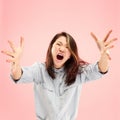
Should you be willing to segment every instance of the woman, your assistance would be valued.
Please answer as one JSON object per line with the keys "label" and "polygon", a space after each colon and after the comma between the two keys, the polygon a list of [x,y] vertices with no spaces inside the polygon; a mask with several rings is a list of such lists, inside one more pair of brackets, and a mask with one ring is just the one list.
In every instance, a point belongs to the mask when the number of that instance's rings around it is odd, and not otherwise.
{"label": "woman", "polygon": [[113,40],[107,40],[112,31],[110,30],[106,36],[103,41],[99,41],[96,36],[92,33],[91,34],[92,36],[95,40],[100,51],[101,55],[99,61],[93,64],[89,64],[81,59],[78,54],[78,51],[76,43],[72,36],[65,32],[63,32],[56,34],[50,43],[47,53],[45,63],[41,63],[37,62],[31,66],[27,67],[21,67],[20,62],[21,57],[23,50],[24,45],[24,41],[22,37],[21,38],[19,47],[17,47],[10,41],[8,41],[11,48],[12,48],[12,52],[8,51],[3,51],[1,52],[11,57],[6,61],[12,63],[11,70],[11,76],[13,80],[17,83],[21,83],[34,82],[35,103],[37,120],[75,120],[75,119],[77,115],[79,99],[80,94],[82,85],[82,83],[92,80],[98,79],[102,77],[103,74],[107,73],[108,69],[108,63],[109,59],[111,59],[108,53],[109,49],[113,48],[113,47],[112,43],[117,39],[115,38],[111,39]]}

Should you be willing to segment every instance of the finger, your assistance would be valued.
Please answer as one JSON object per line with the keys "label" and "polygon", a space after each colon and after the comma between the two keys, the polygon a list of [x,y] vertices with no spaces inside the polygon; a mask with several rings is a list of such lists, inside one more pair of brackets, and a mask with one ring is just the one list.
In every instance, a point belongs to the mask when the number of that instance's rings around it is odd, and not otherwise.
{"label": "finger", "polygon": [[114,45],[110,45],[112,46],[108,46],[107,49],[110,49],[114,47]]}
{"label": "finger", "polygon": [[91,35],[97,43],[98,40],[97,37],[91,32]]}
{"label": "finger", "polygon": [[108,38],[110,35],[112,31],[113,30],[110,30],[105,37],[103,41],[105,42]]}
{"label": "finger", "polygon": [[111,60],[110,54],[107,53],[108,59]]}
{"label": "finger", "polygon": [[16,48],[13,42],[9,40],[8,41],[8,42],[13,51],[14,53],[16,49]]}
{"label": "finger", "polygon": [[106,52],[109,56],[110,55],[110,51],[108,50],[106,50]]}
{"label": "finger", "polygon": [[113,46],[115,45],[110,45],[112,46],[107,46],[104,51],[107,51],[105,52],[109,54],[109,50],[115,47]]}
{"label": "finger", "polygon": [[110,53],[108,49],[106,50],[106,54],[109,60],[111,60]]}
{"label": "finger", "polygon": [[11,63],[11,62],[15,62],[15,59],[14,58],[10,58],[6,60],[6,62]]}
{"label": "finger", "polygon": [[11,57],[14,57],[14,53],[13,53],[9,51],[1,51],[2,53],[7,55]]}
{"label": "finger", "polygon": [[111,44],[112,43],[117,40],[117,38],[113,38],[113,39],[105,43],[105,46],[107,46]]}
{"label": "finger", "polygon": [[23,48],[24,46],[24,39],[21,35],[20,40],[20,47]]}

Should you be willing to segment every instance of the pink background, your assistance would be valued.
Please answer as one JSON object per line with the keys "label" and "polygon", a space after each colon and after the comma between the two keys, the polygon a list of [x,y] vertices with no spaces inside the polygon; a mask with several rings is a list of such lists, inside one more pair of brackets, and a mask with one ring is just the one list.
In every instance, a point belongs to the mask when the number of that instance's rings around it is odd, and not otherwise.
{"label": "pink background", "polygon": [[[75,38],[79,48],[79,52],[81,57],[89,62],[94,62],[99,59],[99,52],[97,47],[93,39],[90,35],[91,31],[95,33],[100,39],[103,39],[108,30],[113,29],[113,33],[110,37],[116,36],[120,38],[120,0],[59,0],[61,1],[55,0],[0,0],[0,51],[3,49],[10,49],[7,40],[13,40],[18,46],[20,36],[23,36],[25,40],[25,47],[24,52],[21,63],[23,66],[32,64],[36,61],[44,61],[45,59],[47,48],[50,41],[55,34],[62,31],[65,31],[69,33]],[[111,51],[111,55],[112,59],[110,62],[110,66],[109,73],[101,79],[96,81],[87,83],[83,85],[83,87],[80,102],[79,111],[78,115],[77,120],[120,120],[120,74],[119,70],[120,64],[120,56],[119,51],[120,44],[118,40],[115,44],[115,48]],[[6,56],[0,53],[0,120],[35,120],[34,96],[33,91],[33,84],[15,84],[11,81],[9,77],[10,71],[10,65],[6,61]]]}

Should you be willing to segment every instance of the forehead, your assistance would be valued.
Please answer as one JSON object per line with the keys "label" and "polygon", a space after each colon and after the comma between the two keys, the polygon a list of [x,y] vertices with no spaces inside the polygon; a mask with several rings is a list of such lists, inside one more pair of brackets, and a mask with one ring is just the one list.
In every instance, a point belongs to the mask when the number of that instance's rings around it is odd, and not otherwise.
{"label": "forehead", "polygon": [[62,36],[60,36],[57,40],[56,38],[56,42],[59,42],[63,44],[67,44],[67,42],[66,37]]}

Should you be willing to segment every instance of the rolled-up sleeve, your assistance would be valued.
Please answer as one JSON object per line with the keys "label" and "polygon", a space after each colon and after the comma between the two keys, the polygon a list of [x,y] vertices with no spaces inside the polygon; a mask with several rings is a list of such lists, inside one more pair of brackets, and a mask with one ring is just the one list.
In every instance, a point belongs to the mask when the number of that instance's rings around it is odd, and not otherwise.
{"label": "rolled-up sleeve", "polygon": [[93,80],[100,79],[104,74],[101,73],[98,66],[98,62],[95,62],[97,63],[86,65],[86,66],[82,68],[82,72],[80,76],[81,80],[81,82],[87,82]]}
{"label": "rolled-up sleeve", "polygon": [[37,74],[39,70],[39,68],[37,64],[38,63],[34,63],[33,65],[26,67],[22,67],[22,74],[20,79],[16,80],[13,79],[12,75],[10,75],[11,79],[16,83],[29,83],[35,81],[37,76],[39,76]]}

